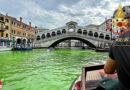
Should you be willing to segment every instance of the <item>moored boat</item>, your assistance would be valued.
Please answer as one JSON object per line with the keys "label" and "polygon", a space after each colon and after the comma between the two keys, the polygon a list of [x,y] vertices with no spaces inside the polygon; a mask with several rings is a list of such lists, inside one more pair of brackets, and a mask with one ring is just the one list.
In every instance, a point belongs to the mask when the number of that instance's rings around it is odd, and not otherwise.
{"label": "moored boat", "polygon": [[11,48],[0,48],[0,52],[3,51],[11,51],[13,49]]}
{"label": "moored boat", "polygon": [[98,52],[109,52],[109,49],[104,49],[96,48],[95,51]]}
{"label": "moored boat", "polygon": [[19,50],[17,51],[26,50],[32,50],[32,48],[15,48],[11,50]]}

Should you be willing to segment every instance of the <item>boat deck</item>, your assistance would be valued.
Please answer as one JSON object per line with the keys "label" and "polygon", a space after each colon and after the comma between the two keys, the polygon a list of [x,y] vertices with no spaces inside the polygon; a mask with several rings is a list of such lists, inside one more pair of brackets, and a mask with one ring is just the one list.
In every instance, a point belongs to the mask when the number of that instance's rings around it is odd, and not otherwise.
{"label": "boat deck", "polygon": [[101,76],[99,72],[99,70],[94,70],[96,71],[90,71],[86,73],[87,77],[86,78],[86,89],[89,90],[95,89],[98,85],[101,80],[102,80]]}
{"label": "boat deck", "polygon": [[96,70],[94,71],[90,71],[86,73],[87,77],[86,78],[87,81],[94,80],[101,80],[102,79],[100,74],[99,71],[100,70]]}

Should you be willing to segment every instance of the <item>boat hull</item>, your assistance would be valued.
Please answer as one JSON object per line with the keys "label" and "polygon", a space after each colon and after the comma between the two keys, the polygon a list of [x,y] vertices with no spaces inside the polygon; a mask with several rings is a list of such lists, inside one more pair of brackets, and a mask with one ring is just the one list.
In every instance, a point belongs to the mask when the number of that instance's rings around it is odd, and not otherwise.
{"label": "boat hull", "polygon": [[109,52],[109,49],[95,49],[96,52]]}
{"label": "boat hull", "polygon": [[81,75],[76,78],[75,79],[72,83],[69,90],[77,90],[75,89],[76,87],[75,88],[76,83],[81,81]]}
{"label": "boat hull", "polygon": [[19,50],[17,51],[26,50],[32,50],[32,48],[15,48],[12,50]]}

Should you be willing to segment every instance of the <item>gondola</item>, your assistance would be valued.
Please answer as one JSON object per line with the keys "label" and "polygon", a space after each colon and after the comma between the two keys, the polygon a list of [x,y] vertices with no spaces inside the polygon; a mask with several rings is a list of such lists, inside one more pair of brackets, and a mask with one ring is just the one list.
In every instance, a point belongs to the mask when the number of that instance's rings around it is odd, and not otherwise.
{"label": "gondola", "polygon": [[109,49],[104,49],[96,48],[95,51],[98,52],[109,52]]}
{"label": "gondola", "polygon": [[104,80],[108,78],[108,79],[111,78],[115,80],[119,79],[117,78],[117,74],[116,73],[114,74],[106,74],[103,69],[104,67],[104,65],[96,65],[94,66],[83,66],[82,70],[82,74],[75,79],[72,83],[69,90],[97,90],[98,85],[99,87],[99,83],[100,83]]}

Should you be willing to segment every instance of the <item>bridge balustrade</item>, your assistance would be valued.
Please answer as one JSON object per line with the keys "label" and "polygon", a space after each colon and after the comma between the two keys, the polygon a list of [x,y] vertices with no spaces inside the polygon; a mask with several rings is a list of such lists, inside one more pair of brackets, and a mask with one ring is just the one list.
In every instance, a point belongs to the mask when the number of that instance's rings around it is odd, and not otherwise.
{"label": "bridge balustrade", "polygon": [[[72,37],[70,36],[74,37],[73,36],[77,37],[81,37],[94,40],[100,41],[109,42],[110,40],[110,36],[109,39],[106,39],[98,37],[91,36],[82,34],[75,32],[72,33],[68,32],[66,33],[63,34],[63,33],[59,35],[53,36],[51,39],[51,35],[48,39],[47,37],[43,39],[44,42],[45,41],[54,40],[55,39],[59,39],[59,37],[65,37],[67,36]],[[38,41],[43,41],[41,40]]]}
{"label": "bridge balustrade", "polygon": [[86,30],[78,29],[77,31],[71,32],[66,31],[66,29],[61,29],[63,30],[59,30],[55,32],[54,30],[52,33],[47,33],[46,35],[44,34],[40,37],[39,35],[36,40],[44,40],[42,39],[47,40],[51,38],[58,37],[65,35],[67,35],[74,34],[71,36],[77,35],[81,36],[85,36],[87,38],[91,38],[89,37],[96,39],[101,40],[99,39],[107,40],[111,40],[110,34],[109,36],[108,34],[104,36],[104,34],[102,33],[98,34],[100,33]]}

